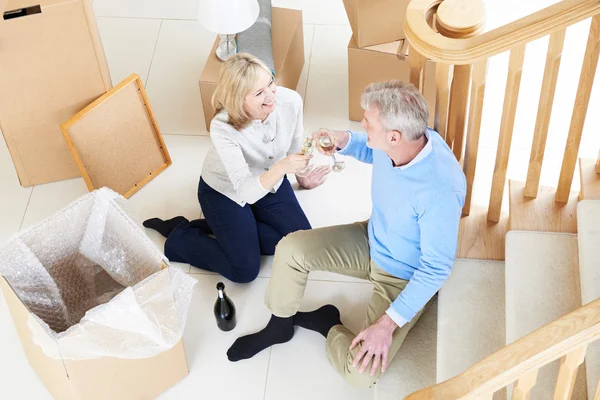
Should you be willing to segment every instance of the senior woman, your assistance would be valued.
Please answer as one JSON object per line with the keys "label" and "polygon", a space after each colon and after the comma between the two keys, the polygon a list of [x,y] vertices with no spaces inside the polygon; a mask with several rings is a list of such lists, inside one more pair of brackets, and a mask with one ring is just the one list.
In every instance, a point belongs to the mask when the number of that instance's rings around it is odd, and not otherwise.
{"label": "senior woman", "polygon": [[[155,218],[145,221],[144,226],[156,230],[166,237],[165,254],[171,261],[187,263],[202,269],[216,272],[234,282],[245,283],[256,279],[260,266],[260,255],[273,255],[277,244],[288,233],[312,228],[298,202],[286,174],[299,173],[308,165],[311,156],[301,154],[303,131],[303,101],[296,91],[276,86],[272,73],[264,63],[252,55],[240,53],[227,60],[223,65],[212,100],[216,113],[211,123],[212,146],[205,159],[198,188],[198,197],[205,219],[190,221],[180,216],[165,221]],[[319,186],[330,171],[330,167],[319,167],[306,177],[297,176],[298,184],[308,190]]]}

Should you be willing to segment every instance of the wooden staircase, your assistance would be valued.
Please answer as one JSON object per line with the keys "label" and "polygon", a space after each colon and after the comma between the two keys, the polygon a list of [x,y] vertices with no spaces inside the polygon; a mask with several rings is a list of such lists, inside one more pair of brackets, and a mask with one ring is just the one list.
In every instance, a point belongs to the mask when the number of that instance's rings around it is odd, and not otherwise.
{"label": "wooden staircase", "polygon": [[[441,290],[433,307],[424,314],[425,322],[410,333],[397,358],[377,385],[375,398],[379,400],[405,398],[412,399],[505,399],[511,394],[513,399],[600,399],[600,343],[600,281],[600,159],[578,159],[600,51],[600,0],[566,0],[489,32],[481,33],[482,15],[476,0],[412,0],[407,9],[406,32],[410,45],[411,82],[420,88],[428,59],[436,61],[437,102],[435,111],[436,129],[445,139],[462,165],[467,179],[467,198],[460,227],[458,256],[451,277]],[[526,178],[523,182],[508,179],[508,169],[513,143],[521,138],[513,135],[524,61],[528,43],[548,36],[548,46]],[[567,28],[586,19],[591,20],[576,96],[562,158],[548,157],[547,144],[553,105],[560,94],[556,90]],[[488,205],[473,202],[481,138],[489,132],[481,132],[489,58],[505,52],[509,53],[506,85]],[[560,163],[560,173],[554,187],[540,185],[544,163]],[[571,190],[578,163],[581,188],[579,192]],[[506,192],[509,211],[501,209]]]}

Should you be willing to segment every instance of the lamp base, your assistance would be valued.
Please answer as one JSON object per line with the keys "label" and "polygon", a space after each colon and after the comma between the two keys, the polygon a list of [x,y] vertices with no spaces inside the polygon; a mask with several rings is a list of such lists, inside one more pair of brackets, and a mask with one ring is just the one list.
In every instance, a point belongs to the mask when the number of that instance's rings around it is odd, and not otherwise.
{"label": "lamp base", "polygon": [[220,42],[216,50],[216,54],[219,59],[224,62],[230,57],[237,53],[237,45],[235,41],[235,34],[219,34]]}

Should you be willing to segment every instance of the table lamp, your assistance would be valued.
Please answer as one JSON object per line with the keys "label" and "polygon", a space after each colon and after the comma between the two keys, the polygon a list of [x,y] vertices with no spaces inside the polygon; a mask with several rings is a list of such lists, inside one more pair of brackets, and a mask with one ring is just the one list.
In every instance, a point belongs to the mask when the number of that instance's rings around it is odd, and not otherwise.
{"label": "table lamp", "polygon": [[237,53],[237,46],[235,40],[235,35],[247,29],[255,23],[259,14],[259,5],[257,0],[200,0],[198,11],[198,20],[207,29],[218,34],[220,38],[219,44],[216,50],[216,54],[219,59],[224,61],[231,56]]}

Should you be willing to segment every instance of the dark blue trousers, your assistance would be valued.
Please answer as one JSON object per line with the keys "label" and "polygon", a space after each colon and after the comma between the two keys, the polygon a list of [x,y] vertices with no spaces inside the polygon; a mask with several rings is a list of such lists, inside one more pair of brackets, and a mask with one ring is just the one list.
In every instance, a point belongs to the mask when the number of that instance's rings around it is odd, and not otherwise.
{"label": "dark blue trousers", "polygon": [[213,189],[200,179],[198,191],[198,197],[205,219],[180,223],[169,235],[165,244],[165,255],[170,261],[187,263],[199,268],[218,273],[232,281],[242,283],[250,282],[258,276],[260,265],[260,255],[273,255],[277,244],[283,237],[292,232],[311,229],[310,223],[299,204],[287,176],[276,193],[269,193],[254,204],[247,204],[243,207]]}

